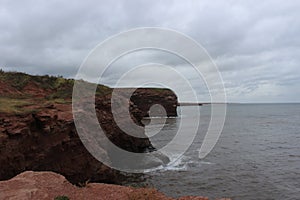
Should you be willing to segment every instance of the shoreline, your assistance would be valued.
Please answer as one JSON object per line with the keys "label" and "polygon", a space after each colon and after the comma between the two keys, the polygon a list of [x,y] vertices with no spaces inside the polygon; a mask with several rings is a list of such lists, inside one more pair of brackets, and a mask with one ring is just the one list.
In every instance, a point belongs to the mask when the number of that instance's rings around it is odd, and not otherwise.
{"label": "shoreline", "polygon": [[[100,183],[89,183],[87,182],[81,187],[76,186],[67,181],[65,177],[56,173],[47,171],[38,172],[30,171],[26,171],[6,181],[0,181],[0,199],[16,199],[29,200],[33,199],[46,200],[56,200],[60,199],[67,200],[97,199],[102,200],[210,200],[206,197],[196,196],[185,196],[177,198],[176,199],[168,196],[153,188],[136,188],[132,187],[108,184]],[[220,200],[231,200],[229,199],[221,198]]]}

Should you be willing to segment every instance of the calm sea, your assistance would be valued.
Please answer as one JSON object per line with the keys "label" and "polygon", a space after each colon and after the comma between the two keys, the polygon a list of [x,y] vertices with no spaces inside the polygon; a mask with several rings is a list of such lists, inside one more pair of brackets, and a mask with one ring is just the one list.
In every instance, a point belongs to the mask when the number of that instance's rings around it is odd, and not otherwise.
{"label": "calm sea", "polygon": [[[163,169],[145,174],[141,177],[128,180],[127,185],[147,185],[156,188],[170,196],[177,197],[185,195],[189,195],[206,196],[211,198],[228,197],[235,199],[247,200],[288,199],[300,199],[300,104],[233,104],[227,106],[227,115],[225,125],[219,141],[211,153],[201,161],[198,157],[198,151],[201,145],[209,123],[210,117],[210,105],[200,107],[201,116],[200,125],[197,136],[189,149],[175,164],[167,166]],[[192,119],[196,107],[189,107],[188,115],[167,119],[166,123],[161,132],[151,138],[152,143],[158,148],[167,144],[175,135],[180,122],[184,118]],[[153,126],[159,125],[164,121],[158,117],[152,120]]]}

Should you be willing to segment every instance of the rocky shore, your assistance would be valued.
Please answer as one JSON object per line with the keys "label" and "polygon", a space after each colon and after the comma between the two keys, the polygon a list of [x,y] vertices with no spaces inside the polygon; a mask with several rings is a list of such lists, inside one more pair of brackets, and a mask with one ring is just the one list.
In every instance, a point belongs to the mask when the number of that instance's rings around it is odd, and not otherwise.
{"label": "rocky shore", "polygon": [[[88,199],[95,200],[93,199],[102,200],[175,200],[175,199],[167,196],[155,189],[151,188],[137,188],[114,185],[99,183],[87,183],[81,187],[75,186],[70,183],[61,175],[51,172],[40,172],[26,171],[7,181],[0,181],[0,199],[10,200],[15,199],[29,200],[33,199],[46,200],[79,200]],[[180,200],[208,200],[208,198],[191,196],[177,198]]]}

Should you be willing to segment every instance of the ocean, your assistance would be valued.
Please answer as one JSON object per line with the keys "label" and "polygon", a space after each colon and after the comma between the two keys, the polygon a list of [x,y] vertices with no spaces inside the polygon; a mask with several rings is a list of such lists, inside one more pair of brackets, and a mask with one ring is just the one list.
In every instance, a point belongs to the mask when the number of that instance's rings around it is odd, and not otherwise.
{"label": "ocean", "polygon": [[[153,187],[170,196],[175,197],[190,195],[201,196],[205,196],[213,199],[217,198],[226,197],[236,200],[246,200],[289,199],[293,200],[300,199],[300,104],[228,104],[225,125],[217,144],[207,157],[203,159],[199,159],[199,149],[201,145],[209,124],[211,105],[205,105],[200,107],[201,116],[199,129],[193,143],[183,156],[182,156],[170,165],[165,166],[158,170],[143,174],[142,176],[133,176],[124,183],[126,185],[132,185]],[[183,118],[192,119],[187,121],[193,123],[194,114],[196,107],[192,106],[186,106],[188,113],[184,117],[180,113],[180,107],[178,107],[179,116],[175,118],[167,118],[163,129],[157,134],[150,138],[152,143],[156,148],[160,148],[169,143],[177,132],[180,122]],[[151,119],[145,119],[145,122],[152,120],[151,125],[155,130],[155,126],[160,126],[166,119],[158,118]],[[189,128],[189,123],[185,126]],[[147,127],[151,130],[152,127]]]}

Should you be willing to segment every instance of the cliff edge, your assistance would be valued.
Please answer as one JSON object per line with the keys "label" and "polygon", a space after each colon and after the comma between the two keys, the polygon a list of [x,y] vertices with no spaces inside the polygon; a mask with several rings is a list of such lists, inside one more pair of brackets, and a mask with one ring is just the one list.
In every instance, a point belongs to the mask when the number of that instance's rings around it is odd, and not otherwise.
{"label": "cliff edge", "polygon": [[[64,175],[70,182],[75,183],[85,182],[86,180],[109,183],[118,183],[122,177],[119,172],[108,167],[97,160],[86,150],[78,136],[73,119],[71,99],[74,80],[60,77],[42,76],[33,76],[22,73],[0,71],[0,174],[0,180],[6,180],[20,173],[28,170],[41,171],[52,171]],[[138,138],[126,134],[118,127],[113,118],[111,111],[111,97],[112,89],[102,85],[98,85],[95,99],[97,116],[100,124],[109,139],[118,146],[128,151],[137,152],[142,152],[152,150],[153,148],[150,141],[145,136],[143,131],[139,133],[146,138]],[[164,101],[165,93],[154,92],[150,89],[139,89],[134,94],[130,104],[130,113],[134,122],[140,126],[144,126],[141,122],[142,118],[147,115],[148,103],[153,102],[159,103]],[[121,94],[118,98],[121,103],[117,109],[119,113],[126,112],[127,101]],[[176,97],[172,97],[173,101],[171,102],[173,111],[168,115],[175,115],[173,104],[177,99],[176,95],[172,93]],[[110,153],[104,150],[100,153],[106,154]],[[172,96],[169,90],[168,92],[168,96]],[[125,119],[120,123],[127,123]]]}

